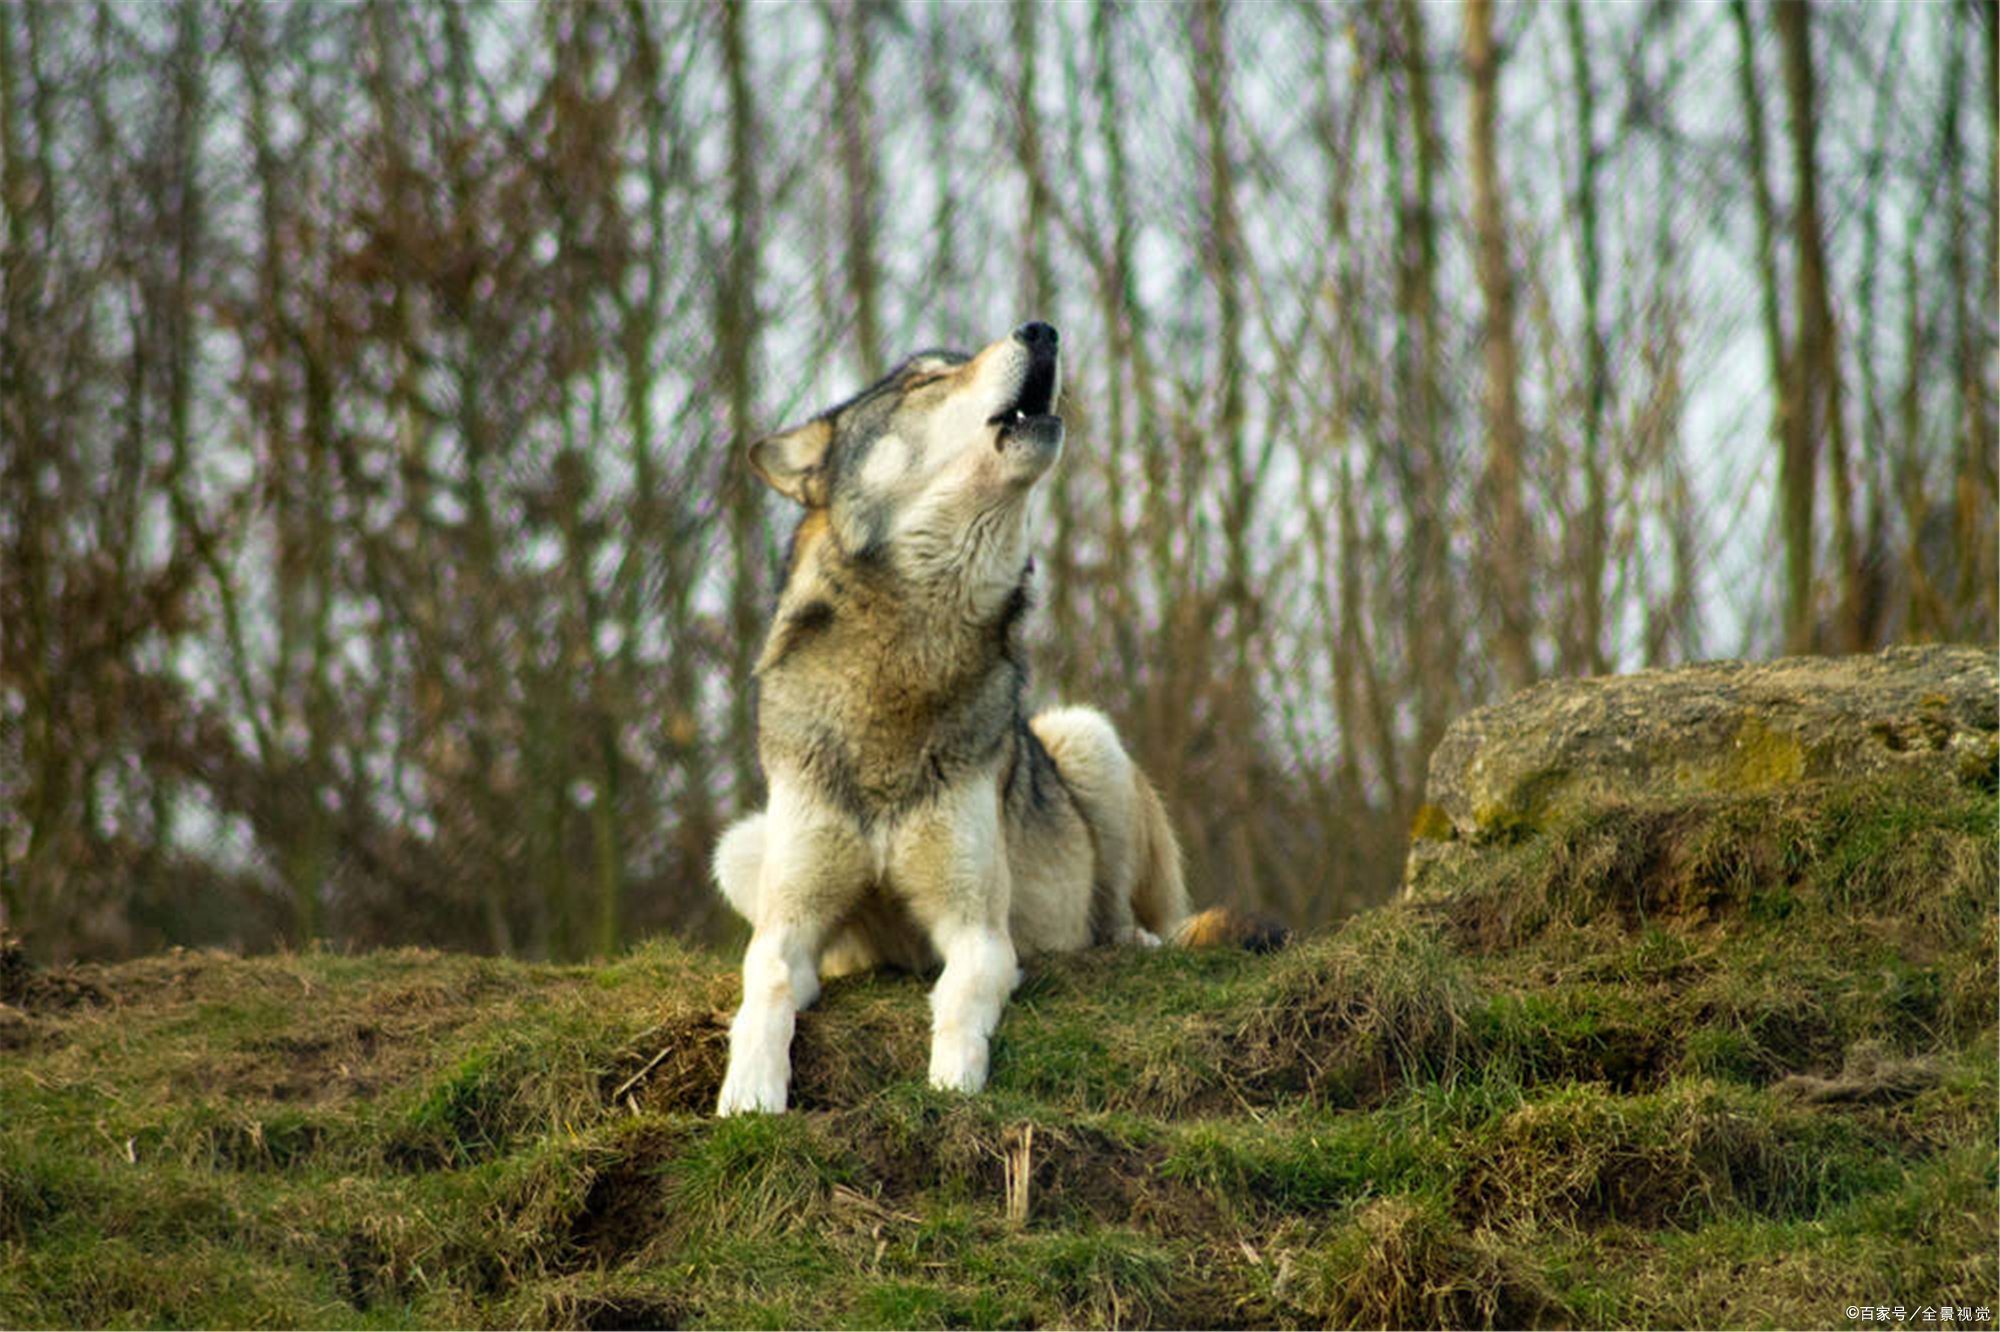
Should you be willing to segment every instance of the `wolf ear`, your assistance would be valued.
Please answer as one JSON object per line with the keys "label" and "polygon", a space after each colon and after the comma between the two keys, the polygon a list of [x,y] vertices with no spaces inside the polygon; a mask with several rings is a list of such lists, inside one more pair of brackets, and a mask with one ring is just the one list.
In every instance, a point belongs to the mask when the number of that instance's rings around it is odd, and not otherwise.
{"label": "wolf ear", "polygon": [[817,418],[801,426],[756,440],[748,447],[748,459],[751,466],[766,483],[802,505],[814,508],[827,502],[823,467],[833,434],[830,422],[823,418]]}

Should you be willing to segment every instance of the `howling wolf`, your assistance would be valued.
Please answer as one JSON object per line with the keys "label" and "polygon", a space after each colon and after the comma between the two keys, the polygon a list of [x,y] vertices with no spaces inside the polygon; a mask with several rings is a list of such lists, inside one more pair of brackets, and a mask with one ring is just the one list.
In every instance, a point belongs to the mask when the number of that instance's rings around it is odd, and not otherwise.
{"label": "howling wolf", "polygon": [[765,482],[803,507],[782,592],[758,665],[759,753],[771,794],[767,807],[730,827],[715,850],[715,873],[723,895],[753,926],[718,1113],[785,1108],[795,1012],[818,996],[820,978],[885,963],[922,971],[943,964],[933,995],[932,1084],[972,1092],[986,1082],[989,1040],[1018,977],[1017,956],[1110,943],[1155,944],[1178,928],[1183,942],[1233,938],[1257,946],[1274,942],[1268,923],[1211,911],[1190,921],[1178,846],[1160,800],[1101,713],[1073,706],[1026,716],[1020,625],[1029,603],[1028,497],[1062,454],[1057,330],[1033,321],[975,354],[919,352],[856,396],[749,448],[749,464]]}

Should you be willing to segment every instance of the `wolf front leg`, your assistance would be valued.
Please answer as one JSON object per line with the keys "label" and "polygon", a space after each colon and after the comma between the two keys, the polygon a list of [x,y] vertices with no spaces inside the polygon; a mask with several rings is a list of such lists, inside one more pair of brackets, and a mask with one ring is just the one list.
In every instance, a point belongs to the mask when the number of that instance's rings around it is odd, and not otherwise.
{"label": "wolf front leg", "polygon": [[849,909],[865,883],[865,860],[858,841],[840,828],[808,823],[783,806],[775,789],[770,812],[765,816],[752,936],[742,961],[743,1001],[731,1024],[729,1061],[716,1106],[719,1116],[751,1111],[781,1111],[786,1107],[790,1070],[789,1050],[798,1010],[811,1004],[819,994],[818,959],[829,928]]}
{"label": "wolf front leg", "polygon": [[1015,950],[1004,926],[997,928],[982,920],[953,920],[932,931],[945,965],[931,996],[933,1023],[929,1081],[940,1089],[975,1092],[983,1088],[988,1077],[990,1042],[1006,1000],[1020,979]]}
{"label": "wolf front leg", "polygon": [[746,950],[742,967],[743,1001],[731,1024],[728,1066],[717,1103],[717,1114],[726,1116],[749,1111],[782,1111],[786,1106],[790,1070],[789,1047],[794,1032],[796,1012],[817,997],[818,932],[805,922],[781,921],[756,930]]}
{"label": "wolf front leg", "polygon": [[893,857],[891,876],[944,964],[932,994],[932,1047],[929,1075],[932,1086],[971,1093],[983,1088],[988,1074],[990,1041],[1005,1003],[1020,977],[1008,923],[1011,883],[996,793],[990,781],[973,785],[904,827]]}

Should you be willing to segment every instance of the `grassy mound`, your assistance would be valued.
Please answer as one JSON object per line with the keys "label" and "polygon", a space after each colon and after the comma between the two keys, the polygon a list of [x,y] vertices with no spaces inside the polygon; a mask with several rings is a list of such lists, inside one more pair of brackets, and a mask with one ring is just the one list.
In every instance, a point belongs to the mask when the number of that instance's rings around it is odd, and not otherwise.
{"label": "grassy mound", "polygon": [[970,1099],[927,1090],[925,984],[905,975],[839,981],[799,1023],[793,1115],[711,1119],[736,987],[728,960],[657,942],[605,967],[559,968],[413,952],[236,959],[190,953],[52,975],[0,960],[0,1325],[635,1326],[1453,1325],[1848,1326],[1847,1304],[2000,1306],[1996,1277],[1996,869],[1992,796],[1976,789],[1930,792],[1800,791],[1704,806],[1610,811],[1485,852],[1445,898],[1380,910],[1280,954],[1097,952],[1037,963],[1002,1019],[989,1092]]}

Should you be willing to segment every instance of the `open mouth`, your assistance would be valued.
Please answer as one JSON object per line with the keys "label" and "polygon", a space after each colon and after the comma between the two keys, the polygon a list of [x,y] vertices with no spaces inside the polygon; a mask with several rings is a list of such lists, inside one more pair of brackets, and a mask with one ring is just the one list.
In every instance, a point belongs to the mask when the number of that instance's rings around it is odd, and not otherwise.
{"label": "open mouth", "polygon": [[1054,356],[1037,356],[1031,362],[1015,400],[988,420],[988,424],[1010,427],[1017,427],[1031,420],[1049,416],[1055,389],[1056,364]]}

